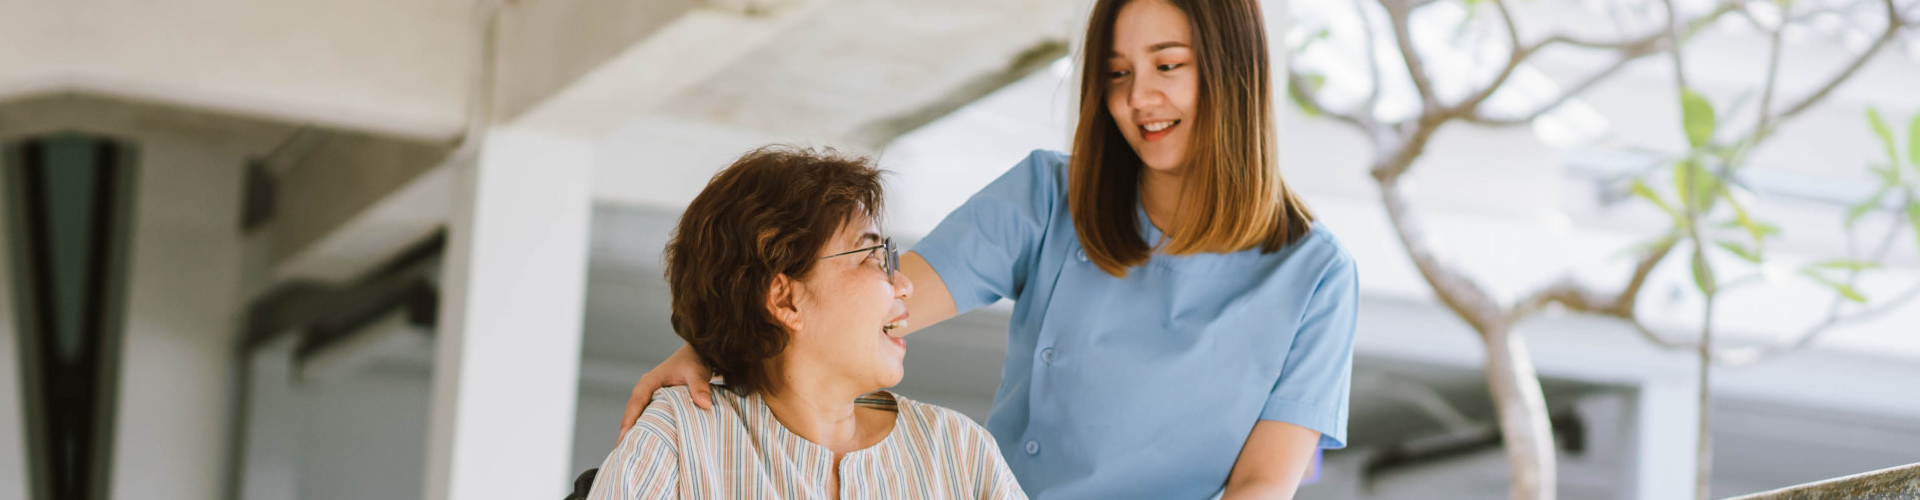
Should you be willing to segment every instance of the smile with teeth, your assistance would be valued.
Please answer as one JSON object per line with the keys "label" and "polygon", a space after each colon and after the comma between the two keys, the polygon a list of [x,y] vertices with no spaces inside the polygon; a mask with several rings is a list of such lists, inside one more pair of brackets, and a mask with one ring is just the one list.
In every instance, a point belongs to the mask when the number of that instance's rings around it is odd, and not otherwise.
{"label": "smile with teeth", "polygon": [[1143,129],[1148,132],[1158,132],[1166,129],[1178,123],[1178,120],[1169,120],[1142,124]]}

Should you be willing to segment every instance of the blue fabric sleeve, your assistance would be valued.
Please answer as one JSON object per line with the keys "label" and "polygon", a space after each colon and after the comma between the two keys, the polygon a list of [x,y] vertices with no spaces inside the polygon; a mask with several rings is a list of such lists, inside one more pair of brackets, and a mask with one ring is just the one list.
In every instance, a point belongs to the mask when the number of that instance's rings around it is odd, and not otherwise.
{"label": "blue fabric sleeve", "polygon": [[1319,447],[1331,449],[1344,448],[1346,439],[1353,354],[1358,304],[1358,287],[1356,267],[1351,258],[1342,252],[1331,261],[1309,297],[1299,326],[1285,360],[1280,378],[1271,393],[1259,419],[1287,422],[1317,431],[1321,434]]}
{"label": "blue fabric sleeve", "polygon": [[971,197],[968,201],[951,213],[912,249],[928,262],[945,284],[960,314],[1005,298],[1017,300],[1033,267],[1050,220],[1064,193],[1065,154],[1037,149],[1017,165]]}

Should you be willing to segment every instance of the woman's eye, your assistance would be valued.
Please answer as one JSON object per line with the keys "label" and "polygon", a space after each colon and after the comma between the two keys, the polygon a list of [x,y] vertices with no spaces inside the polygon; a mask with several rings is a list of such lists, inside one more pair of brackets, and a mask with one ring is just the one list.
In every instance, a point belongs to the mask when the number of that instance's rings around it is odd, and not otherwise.
{"label": "woman's eye", "polygon": [[1110,70],[1108,73],[1108,77],[1111,79],[1117,79],[1127,77],[1130,73],[1126,70]]}
{"label": "woman's eye", "polygon": [[1156,67],[1161,71],[1171,71],[1180,67],[1185,64],[1179,63],[1171,63],[1169,64],[1163,64]]}

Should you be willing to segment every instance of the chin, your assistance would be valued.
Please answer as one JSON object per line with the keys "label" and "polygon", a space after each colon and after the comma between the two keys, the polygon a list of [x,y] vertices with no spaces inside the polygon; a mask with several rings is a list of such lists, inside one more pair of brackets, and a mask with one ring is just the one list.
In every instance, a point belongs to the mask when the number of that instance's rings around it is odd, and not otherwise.
{"label": "chin", "polygon": [[888,388],[896,386],[904,379],[904,368],[896,364],[891,370],[879,374],[876,380],[883,388]]}

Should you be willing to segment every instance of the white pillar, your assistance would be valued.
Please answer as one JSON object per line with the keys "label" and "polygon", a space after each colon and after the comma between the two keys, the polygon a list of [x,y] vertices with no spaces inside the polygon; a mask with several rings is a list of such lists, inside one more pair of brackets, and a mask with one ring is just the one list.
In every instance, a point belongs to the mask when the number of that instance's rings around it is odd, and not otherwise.
{"label": "white pillar", "polygon": [[428,500],[492,498],[558,498],[568,491],[572,477],[570,458],[576,400],[589,232],[592,144],[510,128],[487,131],[475,156],[449,162],[455,177],[454,208],[448,235],[437,336],[425,495]]}
{"label": "white pillar", "polygon": [[[26,500],[28,495],[27,447],[23,393],[20,389],[20,368],[17,345],[17,319],[13,312],[13,290],[11,252],[12,242],[0,242],[0,500]],[[11,201],[6,199],[5,175],[0,175],[0,217],[5,217],[4,211]],[[8,234],[4,218],[0,218],[0,234]]]}
{"label": "white pillar", "polygon": [[1622,488],[1622,498],[1646,500],[1689,500],[1694,498],[1695,458],[1698,434],[1698,406],[1697,381],[1683,378],[1667,379],[1648,379],[1642,383],[1634,400],[1631,416],[1634,422],[1632,453],[1625,462],[1633,479],[1631,488]]}

